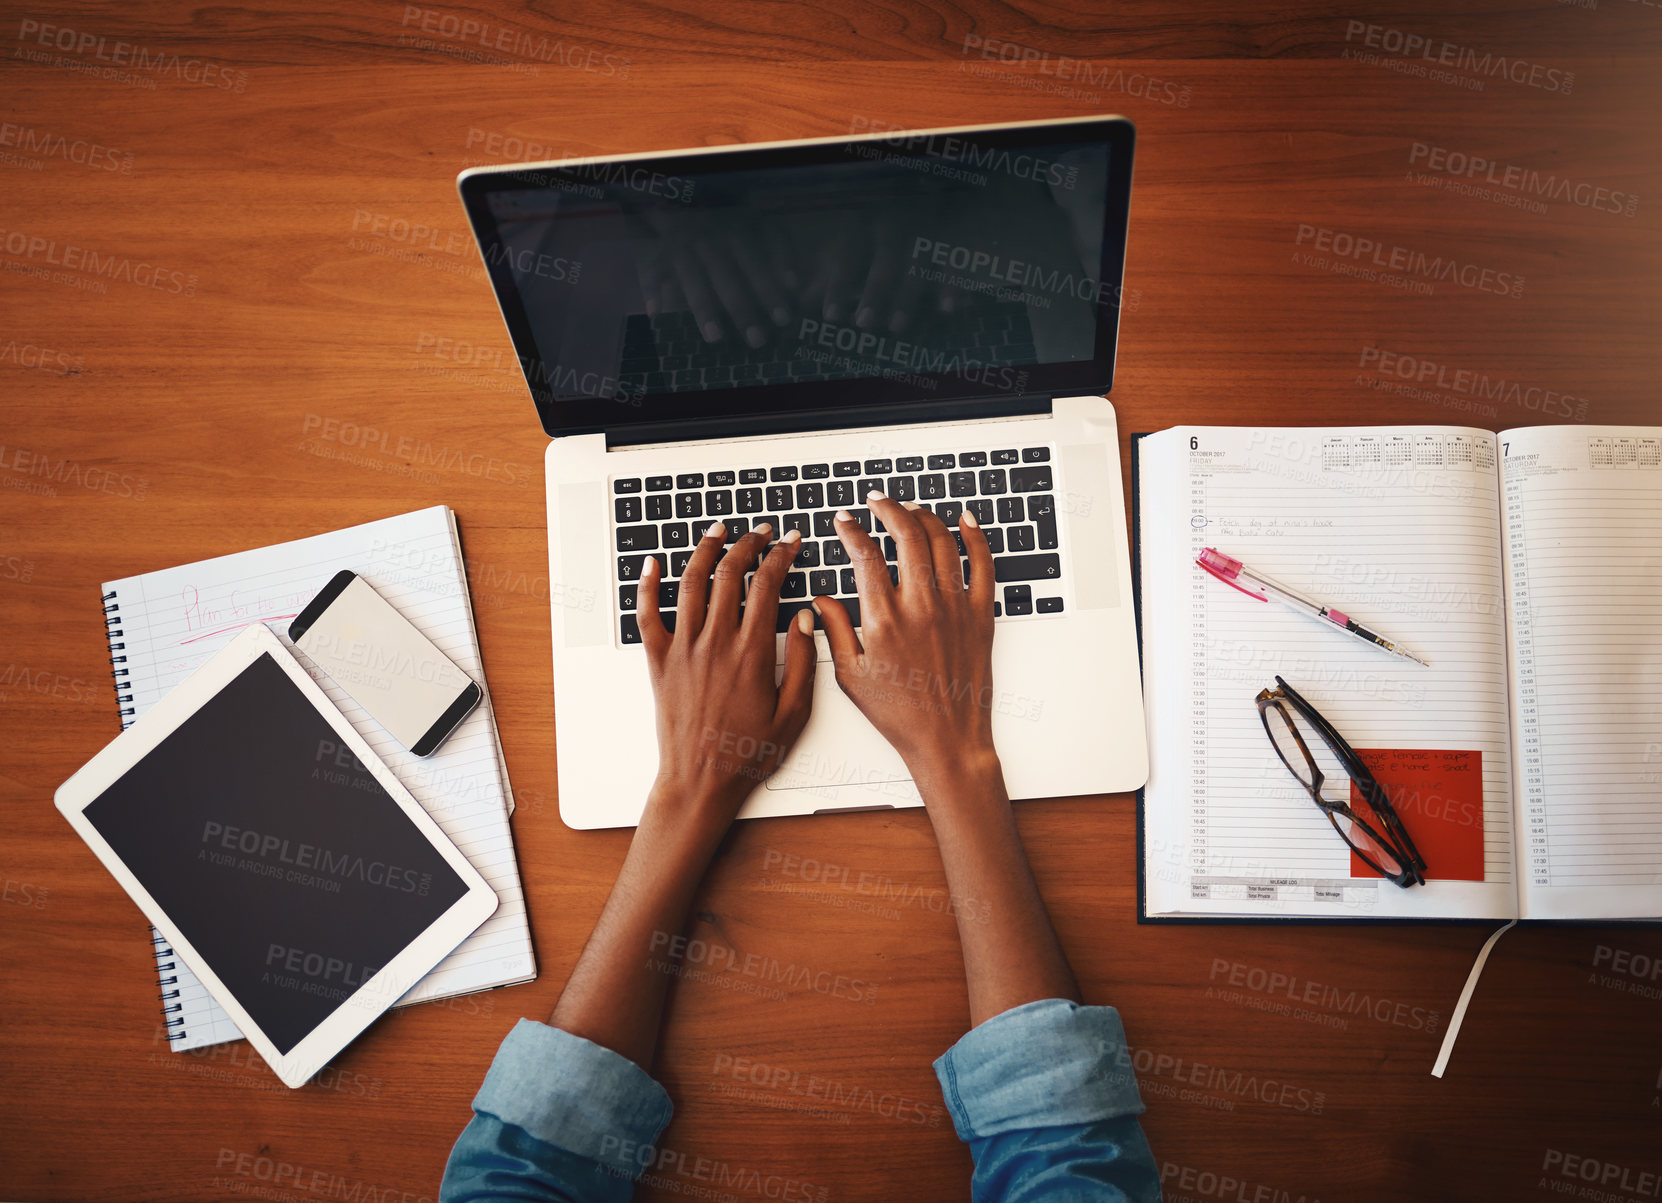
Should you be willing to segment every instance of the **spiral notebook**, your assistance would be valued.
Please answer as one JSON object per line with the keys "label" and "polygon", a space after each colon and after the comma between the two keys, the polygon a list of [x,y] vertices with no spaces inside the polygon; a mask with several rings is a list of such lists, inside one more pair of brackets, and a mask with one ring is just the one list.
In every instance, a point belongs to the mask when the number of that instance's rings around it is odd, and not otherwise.
{"label": "spiral notebook", "polygon": [[[287,622],[342,567],[359,573],[482,686],[485,680],[455,517],[448,507],[437,506],[330,533],[105,583],[103,599],[122,726],[127,726],[252,621],[266,622],[492,886],[501,900],[497,912],[398,1002],[400,1006],[532,980],[537,972],[509,818],[514,806],[489,693],[435,754],[423,759],[411,754],[286,639]],[[164,1031],[177,1052],[242,1037],[241,1033],[161,936],[153,931]]]}

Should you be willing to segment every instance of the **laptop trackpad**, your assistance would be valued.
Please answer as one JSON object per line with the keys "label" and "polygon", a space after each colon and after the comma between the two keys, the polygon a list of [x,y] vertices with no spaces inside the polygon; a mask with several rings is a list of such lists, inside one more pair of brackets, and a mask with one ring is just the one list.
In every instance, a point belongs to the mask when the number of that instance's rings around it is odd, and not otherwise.
{"label": "laptop trackpad", "polygon": [[832,663],[822,660],[817,667],[811,716],[803,734],[779,770],[765,782],[767,790],[813,789],[832,792],[843,786],[871,786],[889,782],[904,783],[884,791],[900,804],[917,796],[900,755],[845,696],[836,681]]}

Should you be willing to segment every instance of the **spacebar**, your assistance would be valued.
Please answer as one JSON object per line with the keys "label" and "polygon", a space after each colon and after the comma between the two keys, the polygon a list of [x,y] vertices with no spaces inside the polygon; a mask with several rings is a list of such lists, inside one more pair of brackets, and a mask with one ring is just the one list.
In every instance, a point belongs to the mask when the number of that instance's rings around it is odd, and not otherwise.
{"label": "spacebar", "polygon": [[[779,604],[776,632],[782,634],[786,632],[790,623],[799,611],[810,608],[810,601],[782,600]],[[858,598],[840,598],[836,600],[847,609],[854,626],[859,627],[861,622]]]}
{"label": "spacebar", "polygon": [[1059,554],[1035,554],[1031,555],[1009,555],[994,557],[995,580],[999,582],[1022,581],[1059,578]]}

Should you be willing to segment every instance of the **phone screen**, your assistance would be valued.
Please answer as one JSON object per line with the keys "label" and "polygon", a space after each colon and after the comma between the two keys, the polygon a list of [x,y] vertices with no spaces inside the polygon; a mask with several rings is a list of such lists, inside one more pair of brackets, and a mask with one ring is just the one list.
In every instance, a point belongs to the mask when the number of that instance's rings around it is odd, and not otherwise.
{"label": "phone screen", "polygon": [[355,576],[296,639],[296,645],[345,690],[405,747],[424,755],[449,731],[433,729],[449,715],[452,727],[465,712],[448,714],[474,685],[470,678],[365,581]]}

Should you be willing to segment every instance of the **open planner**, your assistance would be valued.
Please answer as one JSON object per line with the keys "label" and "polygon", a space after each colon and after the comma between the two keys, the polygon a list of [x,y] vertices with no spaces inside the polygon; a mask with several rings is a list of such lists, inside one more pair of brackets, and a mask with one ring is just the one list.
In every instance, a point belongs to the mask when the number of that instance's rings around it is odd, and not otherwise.
{"label": "open planner", "polygon": [[[1408,919],[1632,919],[1662,917],[1662,428],[1562,426],[1501,431],[1439,426],[1294,429],[1181,427],[1138,438],[1134,450],[1144,682],[1153,766],[1139,812],[1141,916],[1147,920]],[[1427,884],[1402,889],[1362,867],[1273,750],[1253,700],[1280,675],[1324,715],[1378,777],[1427,863]],[[1195,562],[1207,546],[1344,613],[1429,662],[1429,668],[1390,654],[1287,608],[1255,599],[1207,575]],[[1350,779],[1318,739],[1310,745],[1327,777],[1323,797],[1345,800]]]}
{"label": "open planner", "polygon": [[[497,893],[498,910],[398,1002],[404,1005],[533,979],[535,962],[510,823],[512,799],[489,693],[434,754],[422,759],[405,749],[286,638],[288,623],[340,568],[356,571],[483,687],[484,674],[455,518],[447,507],[437,506],[342,530],[107,583],[102,589],[123,726],[127,726],[251,622],[265,621]],[[164,1024],[173,1048],[180,1051],[242,1037],[240,1032],[191,971],[153,930]]]}

